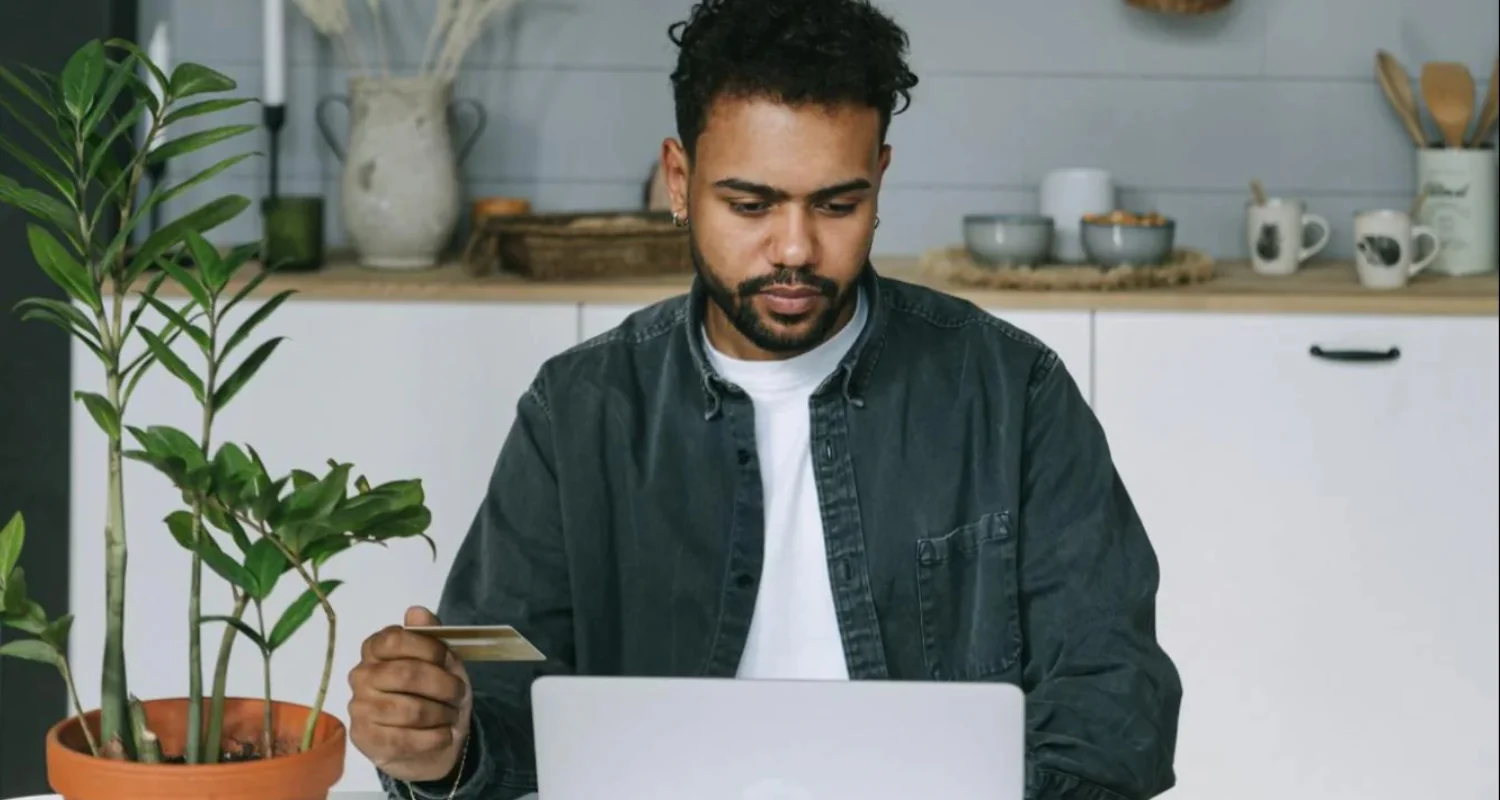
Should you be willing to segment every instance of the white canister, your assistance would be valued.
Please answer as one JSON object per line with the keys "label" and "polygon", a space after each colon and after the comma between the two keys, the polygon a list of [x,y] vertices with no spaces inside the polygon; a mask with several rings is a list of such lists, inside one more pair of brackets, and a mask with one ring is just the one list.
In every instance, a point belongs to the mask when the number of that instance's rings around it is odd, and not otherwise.
{"label": "white canister", "polygon": [[1497,155],[1495,149],[1419,149],[1417,156],[1418,188],[1428,195],[1418,215],[1419,222],[1435,229],[1442,243],[1440,253],[1429,270],[1449,275],[1469,275],[1491,272],[1497,269],[1497,198]]}
{"label": "white canister", "polygon": [[1039,209],[1041,214],[1054,220],[1053,257],[1061,263],[1081,263],[1087,258],[1081,243],[1081,218],[1089,214],[1106,214],[1116,209],[1116,194],[1113,179],[1108,171],[1091,168],[1058,169],[1046,175],[1039,188]]}

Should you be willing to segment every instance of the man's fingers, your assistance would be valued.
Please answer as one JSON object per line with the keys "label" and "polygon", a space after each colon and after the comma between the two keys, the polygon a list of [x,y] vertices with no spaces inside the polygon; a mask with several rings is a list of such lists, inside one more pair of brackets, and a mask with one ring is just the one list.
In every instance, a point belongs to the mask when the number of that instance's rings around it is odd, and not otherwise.
{"label": "man's fingers", "polygon": [[442,665],[447,662],[448,648],[440,641],[432,637],[407,631],[400,627],[392,626],[384,629],[367,639],[362,651],[362,661],[386,661],[412,659]]}
{"label": "man's fingers", "polygon": [[368,665],[360,677],[363,689],[379,693],[411,695],[456,708],[461,705],[467,694],[467,683],[443,666],[420,660],[381,661]]}
{"label": "man's fingers", "polygon": [[404,624],[407,626],[440,626],[441,622],[437,616],[427,608],[419,606],[413,606],[406,611],[404,617]]}
{"label": "man's fingers", "polygon": [[382,727],[409,729],[451,728],[457,724],[459,719],[459,710],[453,706],[420,698],[410,694],[373,694],[350,700],[350,718]]}
{"label": "man's fingers", "polygon": [[454,730],[448,726],[424,729],[392,727],[375,724],[361,725],[356,734],[360,741],[360,747],[379,767],[384,762],[409,760],[442,752],[454,744]]}

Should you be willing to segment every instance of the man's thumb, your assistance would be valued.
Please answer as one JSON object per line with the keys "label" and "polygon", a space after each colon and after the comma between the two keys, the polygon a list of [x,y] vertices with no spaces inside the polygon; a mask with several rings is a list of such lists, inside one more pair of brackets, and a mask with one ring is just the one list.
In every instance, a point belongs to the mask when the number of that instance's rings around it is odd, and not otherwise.
{"label": "man's thumb", "polygon": [[442,623],[437,616],[431,611],[424,607],[418,606],[414,606],[407,609],[404,619],[404,625],[409,627],[424,626],[438,626]]}

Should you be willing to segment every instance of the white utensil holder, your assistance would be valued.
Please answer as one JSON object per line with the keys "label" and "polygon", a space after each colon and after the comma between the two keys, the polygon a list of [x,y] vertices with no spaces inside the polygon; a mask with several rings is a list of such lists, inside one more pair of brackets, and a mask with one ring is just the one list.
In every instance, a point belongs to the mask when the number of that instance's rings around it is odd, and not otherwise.
{"label": "white utensil holder", "polygon": [[1500,264],[1497,254],[1497,219],[1500,209],[1497,205],[1497,172],[1500,168],[1495,149],[1430,148],[1417,150],[1417,169],[1418,191],[1426,190],[1427,196],[1418,216],[1420,223],[1432,227],[1437,233],[1442,243],[1441,251],[1429,270],[1452,276],[1481,274],[1495,271]]}

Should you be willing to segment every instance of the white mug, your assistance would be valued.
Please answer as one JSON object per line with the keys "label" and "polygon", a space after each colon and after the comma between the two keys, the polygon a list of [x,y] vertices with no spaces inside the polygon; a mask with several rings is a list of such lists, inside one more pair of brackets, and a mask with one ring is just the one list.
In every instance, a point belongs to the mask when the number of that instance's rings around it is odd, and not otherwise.
{"label": "white mug", "polygon": [[[1246,230],[1252,268],[1256,273],[1272,276],[1286,276],[1294,274],[1302,264],[1325,248],[1330,240],[1331,230],[1327,220],[1319,215],[1306,212],[1304,202],[1294,199],[1268,198],[1264,206],[1251,201],[1248,206]],[[1320,231],[1313,244],[1304,245],[1307,228],[1315,228]]]}
{"label": "white mug", "polygon": [[1101,169],[1078,168],[1054,170],[1045,176],[1039,187],[1039,209],[1041,214],[1054,220],[1053,257],[1062,263],[1081,263],[1087,258],[1081,243],[1081,219],[1087,214],[1106,214],[1116,209],[1116,196],[1114,183],[1110,173]]}
{"label": "white mug", "polygon": [[[1362,284],[1370,289],[1396,289],[1406,286],[1412,277],[1433,263],[1443,248],[1441,240],[1433,228],[1423,225],[1414,225],[1408,213],[1397,210],[1370,210],[1357,213],[1354,218],[1355,260],[1357,274]],[[1417,242],[1425,237],[1430,243],[1429,252],[1419,260],[1414,258]]]}

